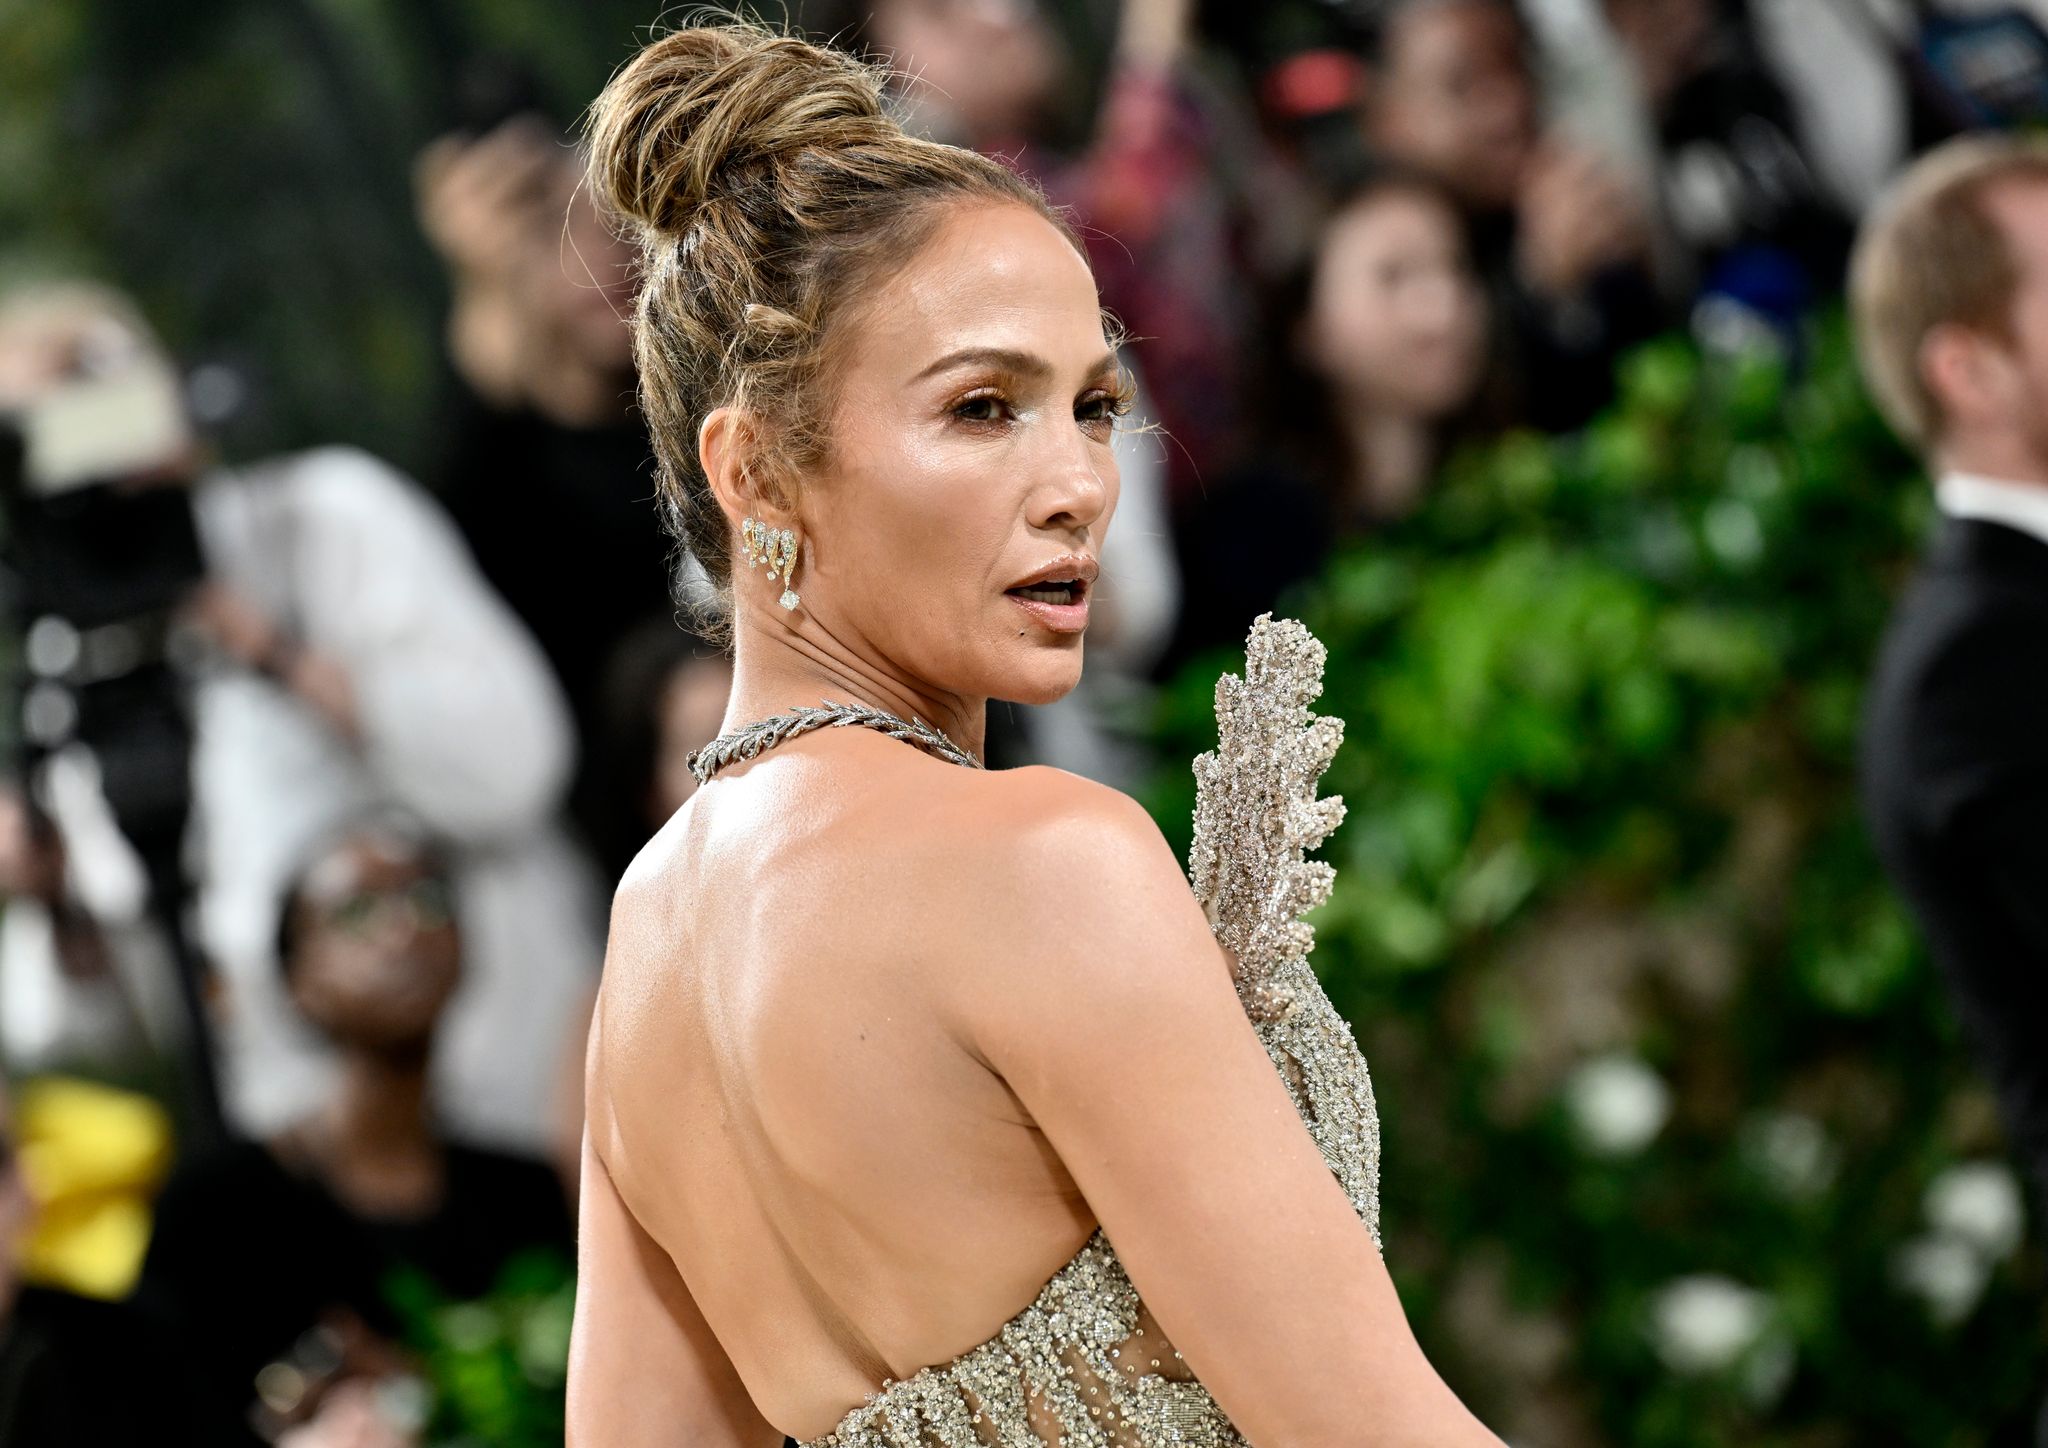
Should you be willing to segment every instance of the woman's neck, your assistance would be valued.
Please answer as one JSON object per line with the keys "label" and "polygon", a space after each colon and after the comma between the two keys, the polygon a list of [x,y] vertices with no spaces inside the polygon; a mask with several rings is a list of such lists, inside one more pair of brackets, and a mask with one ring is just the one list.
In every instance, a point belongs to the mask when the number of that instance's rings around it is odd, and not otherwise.
{"label": "woman's neck", "polygon": [[[954,743],[982,758],[985,738],[986,699],[934,690],[863,656],[805,618],[794,629],[782,618],[746,616],[750,605],[743,601],[735,625],[738,636],[732,691],[720,732],[729,732],[768,716],[827,700],[873,706],[938,729]],[[759,579],[735,579],[740,590]],[[780,607],[770,602],[758,611]]]}
{"label": "woman's neck", "polygon": [[344,1139],[367,1152],[420,1149],[435,1141],[427,1107],[428,1059],[425,1047],[415,1050],[385,1052],[353,1051],[344,1058],[341,1084],[332,1108],[333,1121],[344,1130]]}
{"label": "woman's neck", "polygon": [[353,1209],[371,1216],[416,1216],[432,1210],[443,1193],[443,1146],[435,1132],[427,1106],[428,1078],[426,1049],[379,1051],[356,1049],[344,1054],[339,1087],[327,1106],[286,1136],[294,1148],[304,1153],[329,1190]]}
{"label": "woman's neck", "polygon": [[1407,414],[1399,414],[1365,404],[1347,404],[1339,400],[1340,416],[1348,462],[1341,500],[1343,514],[1381,519],[1399,518],[1412,511],[1427,488],[1435,458],[1435,430],[1430,424]]}

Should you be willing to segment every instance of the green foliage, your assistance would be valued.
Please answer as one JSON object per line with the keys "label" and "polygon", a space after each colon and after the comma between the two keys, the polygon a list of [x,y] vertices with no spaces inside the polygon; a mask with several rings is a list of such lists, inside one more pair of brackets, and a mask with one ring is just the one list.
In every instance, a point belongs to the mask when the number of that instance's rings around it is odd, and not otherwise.
{"label": "green foliage", "polygon": [[425,1438],[428,1448],[559,1448],[565,1433],[565,1386],[575,1287],[572,1264],[561,1252],[534,1248],[511,1259],[487,1296],[469,1302],[449,1299],[418,1269],[400,1269],[387,1282],[387,1293],[405,1323],[407,1344],[419,1355],[433,1397]]}
{"label": "green foliage", "polygon": [[[1285,604],[1331,647],[1324,710],[1347,720],[1347,740],[1326,783],[1351,809],[1328,849],[1339,879],[1318,924],[1317,965],[1372,1062],[1384,1120],[1389,1259],[1425,1344],[1466,1396],[1515,1442],[1631,1445],[1981,1443],[2027,1418],[2039,1369],[2041,1264],[2034,1250],[1929,1253],[1980,1286],[1953,1322],[1930,1310],[1901,1263],[1929,1240],[1927,1193],[1959,1162],[2000,1159],[1995,1117],[1954,1033],[1946,1000],[1860,826],[1854,787],[1858,708],[1884,619],[1932,514],[1925,482],[1863,400],[1839,318],[1816,327],[1803,371],[1771,359],[1704,358],[1685,340],[1657,342],[1627,363],[1619,404],[1577,439],[1513,436],[1457,459],[1418,518],[1341,552],[1316,584]],[[1167,691],[1159,726],[1163,757],[1181,761],[1213,742],[1212,684],[1232,655],[1192,668]],[[1193,790],[1183,767],[1162,777],[1150,803],[1184,843]],[[1685,1344],[1718,1321],[1741,1329],[1718,1351]]]}

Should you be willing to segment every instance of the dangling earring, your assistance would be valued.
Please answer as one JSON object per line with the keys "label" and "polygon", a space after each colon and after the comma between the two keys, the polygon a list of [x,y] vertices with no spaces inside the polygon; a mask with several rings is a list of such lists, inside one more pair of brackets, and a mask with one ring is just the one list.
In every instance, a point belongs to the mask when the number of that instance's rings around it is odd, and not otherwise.
{"label": "dangling earring", "polygon": [[789,586],[798,550],[797,537],[793,530],[785,528],[770,528],[751,516],[743,520],[742,533],[746,557],[750,566],[763,566],[772,580],[779,571],[785,588],[778,601],[784,609],[793,611],[800,602],[799,595]]}

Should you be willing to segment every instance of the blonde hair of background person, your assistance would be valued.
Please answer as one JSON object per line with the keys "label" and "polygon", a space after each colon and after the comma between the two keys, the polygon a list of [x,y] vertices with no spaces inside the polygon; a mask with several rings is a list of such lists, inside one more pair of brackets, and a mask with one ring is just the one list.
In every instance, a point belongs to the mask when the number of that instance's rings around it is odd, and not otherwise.
{"label": "blonde hair of background person", "polygon": [[1864,374],[1883,413],[1908,444],[1932,455],[1954,445],[1957,428],[1972,435],[1966,447],[1980,454],[1989,445],[1995,456],[1953,460],[1953,465],[2000,476],[2030,476],[2033,468],[2005,457],[2007,446],[1981,436],[1987,423],[2002,431],[2025,427],[2048,380],[2025,376],[2030,351],[2048,355],[2048,331],[2028,347],[2022,333],[2044,325],[2016,312],[2022,279],[2019,239],[2042,236],[2048,213],[2048,138],[1978,133],[1951,141],[1925,155],[1902,175],[1866,222],[1852,257],[1850,291],[1855,334]]}
{"label": "blonde hair of background person", "polygon": [[[578,1301],[569,1369],[571,1445],[770,1445],[824,1435],[880,1384],[979,1345],[1102,1225],[1160,1323],[1225,1411],[1258,1445],[1495,1444],[1423,1359],[1374,1243],[1322,1159],[1237,999],[1227,958],[1157,827],[1130,798],[1046,767],[991,772],[955,767],[865,728],[814,730],[716,774],[644,850],[620,884],[589,1052]],[[592,112],[595,185],[647,247],[635,335],[664,497],[678,531],[729,594],[736,676],[726,729],[827,696],[917,716],[978,753],[987,698],[1058,698],[1079,678],[1083,635],[1041,624],[1004,591],[1053,560],[1094,556],[1118,497],[1111,439],[1124,388],[1092,278],[1071,230],[1028,182],[978,154],[907,137],[882,109],[880,73],[849,56],[748,25],[666,34],[616,76]],[[800,535],[796,611],[777,606],[782,580],[731,572],[734,540],[748,515]]]}

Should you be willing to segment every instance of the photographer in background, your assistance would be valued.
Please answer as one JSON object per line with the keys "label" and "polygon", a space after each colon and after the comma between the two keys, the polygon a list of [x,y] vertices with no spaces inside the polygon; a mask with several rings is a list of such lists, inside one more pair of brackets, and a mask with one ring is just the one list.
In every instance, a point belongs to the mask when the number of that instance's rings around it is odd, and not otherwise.
{"label": "photographer in background", "polygon": [[413,175],[421,227],[448,267],[452,299],[446,341],[453,374],[433,487],[467,541],[486,579],[508,602],[541,646],[570,704],[580,742],[570,790],[571,810],[592,845],[601,846],[606,822],[594,742],[603,725],[599,700],[609,662],[624,638],[648,616],[672,614],[668,544],[656,507],[651,445],[634,402],[635,379],[627,323],[635,298],[630,255],[581,189],[577,154],[539,113],[524,110],[485,129],[444,135],[422,151]]}
{"label": "photographer in background", "polygon": [[187,932],[190,889],[182,855],[190,808],[191,703],[186,671],[174,665],[175,618],[205,571],[185,483],[199,460],[176,371],[147,338],[132,310],[110,296],[93,315],[15,317],[16,345],[0,350],[0,505],[5,508],[4,559],[15,668],[7,698],[12,753],[8,783],[0,789],[0,891],[18,902],[0,920],[0,1014],[13,1064],[87,1063],[117,1069],[142,1050],[179,1057],[189,1069],[188,1125],[202,1135],[219,1131],[220,1111],[199,955]]}
{"label": "photographer in background", "polygon": [[[472,969],[444,1024],[432,1085],[442,1117],[473,1140],[540,1155],[561,1140],[556,1061],[576,1046],[601,947],[601,898],[584,861],[555,823],[572,755],[567,710],[532,640],[483,581],[447,519],[415,485],[365,453],[323,448],[233,469],[206,468],[188,429],[163,429],[183,442],[148,466],[130,458],[115,470],[127,492],[152,482],[156,496],[188,501],[205,575],[184,617],[206,646],[191,695],[191,858],[198,868],[197,935],[216,977],[226,1118],[237,1132],[264,1135],[298,1116],[331,1091],[333,1054],[291,1011],[276,977],[274,921],[286,871],[341,798],[381,797],[409,810],[450,843]],[[0,406],[37,438],[44,420],[85,387],[115,400],[133,371],[176,376],[131,304],[108,290],[76,284],[28,289],[0,302]],[[89,832],[98,854],[119,853],[122,833],[73,826],[57,811],[66,859],[37,848],[28,877],[81,871],[80,842]],[[50,761],[111,787],[125,776],[112,754],[84,760],[67,744]],[[37,972],[58,996],[68,989],[61,970],[11,949],[0,975]],[[89,807],[95,792],[74,779],[70,794]],[[116,407],[102,421],[110,435],[125,421]],[[6,914],[37,909],[25,895]]]}

